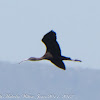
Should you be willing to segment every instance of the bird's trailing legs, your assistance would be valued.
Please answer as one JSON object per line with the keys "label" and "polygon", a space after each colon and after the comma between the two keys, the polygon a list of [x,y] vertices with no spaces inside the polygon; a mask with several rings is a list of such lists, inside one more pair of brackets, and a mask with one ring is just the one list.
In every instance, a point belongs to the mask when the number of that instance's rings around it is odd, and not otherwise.
{"label": "bird's trailing legs", "polygon": [[81,60],[76,60],[78,59],[72,60],[74,59],[68,61],[71,61],[82,62]]}
{"label": "bird's trailing legs", "polygon": [[76,59],[72,59],[69,57],[61,56],[62,61],[63,60],[74,61],[79,62],[83,62],[80,60]]}

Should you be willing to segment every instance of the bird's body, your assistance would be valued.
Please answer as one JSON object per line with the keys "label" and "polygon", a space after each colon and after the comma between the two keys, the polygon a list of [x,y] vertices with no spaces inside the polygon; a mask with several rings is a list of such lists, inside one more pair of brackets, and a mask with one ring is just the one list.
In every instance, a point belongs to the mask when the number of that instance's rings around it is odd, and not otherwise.
{"label": "bird's body", "polygon": [[64,60],[77,61],[82,62],[79,60],[72,60],[71,58],[67,57],[61,55],[61,50],[59,45],[57,41],[56,40],[56,33],[52,30],[45,35],[44,36],[42,40],[42,41],[46,46],[46,52],[43,56],[39,58],[31,57],[28,59],[24,61],[30,60],[28,61],[36,61],[46,59],[44,60],[49,60],[58,67],[65,70],[65,66],[62,60]]}

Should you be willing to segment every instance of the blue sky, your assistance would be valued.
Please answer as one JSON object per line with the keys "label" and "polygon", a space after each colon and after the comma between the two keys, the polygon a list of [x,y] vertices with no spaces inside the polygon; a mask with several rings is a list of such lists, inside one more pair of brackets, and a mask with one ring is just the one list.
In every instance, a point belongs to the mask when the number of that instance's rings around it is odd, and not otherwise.
{"label": "blue sky", "polygon": [[[0,85],[0,98],[4,100],[6,99],[10,100],[11,98],[7,98],[6,97],[7,94],[16,95],[20,96],[19,100],[23,100],[27,99],[22,97],[25,94],[34,95],[36,98],[38,94],[43,95],[48,95],[52,94],[56,96],[61,96],[56,100],[61,100],[62,95],[63,96],[67,94],[72,95],[72,97],[70,100],[85,100],[89,99],[92,100],[100,98],[100,67],[99,69],[100,63],[100,49],[99,45],[100,41],[99,37],[100,37],[100,0],[0,0],[0,80],[1,78]],[[23,59],[31,57],[31,56],[36,57],[40,57],[44,54],[46,50],[45,45],[41,41],[42,37],[48,32],[53,29],[57,34],[57,40],[59,43],[62,51],[62,55],[70,57],[74,59],[79,59],[83,61],[82,63],[64,61],[66,66],[66,70],[64,71],[58,68],[48,61],[30,62],[25,62],[21,64],[17,64]],[[11,99],[16,100],[16,97]],[[95,69],[89,69],[93,67]],[[53,98],[49,99],[55,100]],[[69,100],[67,97],[66,100]],[[4,98],[1,98],[3,96]],[[31,100],[31,98],[28,99]],[[62,100],[66,99],[64,98]],[[39,99],[42,100],[44,99]]]}
{"label": "blue sky", "polygon": [[[57,34],[57,40],[59,43],[62,51],[62,55],[64,55],[72,58],[75,59],[75,58],[80,59],[84,62],[80,63],[76,63],[64,62],[67,64],[72,64],[89,68],[98,68],[99,70],[100,63],[99,58],[100,60],[100,49],[99,45],[100,41],[99,36],[100,38],[100,1],[98,0],[80,0],[50,0],[0,0],[0,60],[2,61],[6,61],[14,63],[20,62],[22,60],[31,56],[39,57],[43,55],[45,52],[45,46],[41,41],[42,37],[49,31],[53,29]],[[49,63],[46,60],[45,63]]]}

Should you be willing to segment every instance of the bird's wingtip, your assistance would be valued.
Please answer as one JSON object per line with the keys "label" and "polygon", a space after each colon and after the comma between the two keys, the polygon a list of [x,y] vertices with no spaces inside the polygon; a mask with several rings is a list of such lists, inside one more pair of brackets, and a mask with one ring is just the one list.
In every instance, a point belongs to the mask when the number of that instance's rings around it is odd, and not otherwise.
{"label": "bird's wingtip", "polygon": [[50,31],[54,32],[56,31],[52,30]]}
{"label": "bird's wingtip", "polygon": [[53,29],[50,31],[55,31]]}
{"label": "bird's wingtip", "polygon": [[49,32],[53,32],[56,33],[54,32],[56,31],[52,30]]}

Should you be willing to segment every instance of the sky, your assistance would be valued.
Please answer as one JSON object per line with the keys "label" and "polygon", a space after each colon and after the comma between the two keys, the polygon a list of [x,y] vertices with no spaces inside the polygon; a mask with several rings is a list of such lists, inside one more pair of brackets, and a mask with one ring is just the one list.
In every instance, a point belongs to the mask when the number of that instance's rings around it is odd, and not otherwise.
{"label": "sky", "polygon": [[[88,68],[100,69],[100,60],[99,62],[100,54],[100,49],[99,45],[100,41],[99,36],[100,38],[100,1],[98,0],[0,0],[0,61],[5,61],[13,63],[17,63],[26,58],[28,58],[32,56],[35,57],[40,57],[44,54],[46,50],[45,46],[41,41],[42,37],[48,32],[53,29],[57,34],[57,40],[59,43],[62,51],[62,55],[70,57],[74,59],[79,59],[83,61],[82,63],[65,62],[65,64],[85,67]],[[41,62],[45,63],[43,62],[48,63],[50,62],[44,61]]]}
{"label": "sky", "polygon": [[[38,95],[42,96],[43,95],[47,96],[50,95],[59,96],[59,98],[50,97],[49,100],[88,100],[88,99],[93,100],[98,100],[100,97],[100,67],[99,69],[100,63],[99,59],[100,57],[100,52],[99,54],[100,49],[99,45],[100,41],[99,37],[100,37],[100,0],[0,0],[0,100],[11,100],[10,95],[15,97],[12,97],[12,100],[16,100],[17,99],[22,100],[26,100],[25,94],[30,96],[32,95],[36,97],[26,99],[31,100],[34,98],[34,100],[43,100],[43,98],[37,98]],[[31,57],[40,57],[45,54],[46,48],[44,44],[43,44],[41,40],[46,33],[50,31],[50,30],[54,30],[57,34],[57,40],[60,45],[62,51],[62,55],[70,57],[73,59],[79,59],[83,61],[81,63],[77,62],[72,62],[64,61],[66,68],[65,72],[48,61],[30,62],[25,62],[19,65],[18,63],[24,59]],[[71,96],[70,99],[68,97],[64,98],[64,94],[66,96]],[[18,98],[15,96],[20,96]],[[48,98],[44,99],[48,100]]]}

